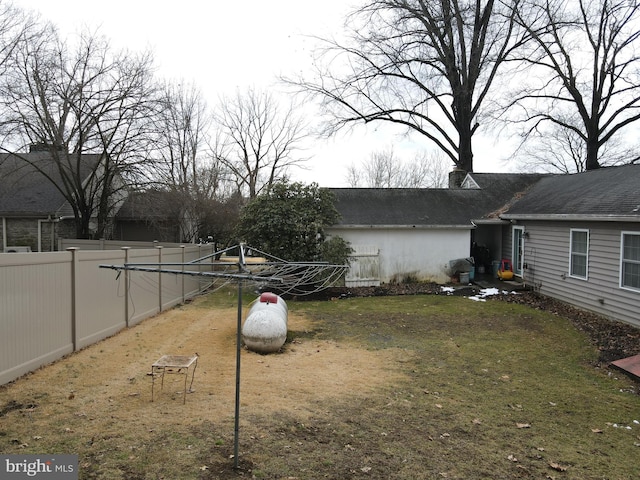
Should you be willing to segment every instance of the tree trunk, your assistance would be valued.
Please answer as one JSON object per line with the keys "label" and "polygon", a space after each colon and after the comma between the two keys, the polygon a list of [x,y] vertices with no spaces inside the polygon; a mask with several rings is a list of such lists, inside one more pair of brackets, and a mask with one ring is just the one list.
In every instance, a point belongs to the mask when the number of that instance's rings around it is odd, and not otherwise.
{"label": "tree trunk", "polygon": [[[472,140],[474,128],[472,127],[471,100],[471,96],[463,91],[454,96],[453,113],[455,119],[457,132],[459,137],[458,144],[458,159],[456,163],[457,168],[466,172],[473,172],[473,155]],[[462,85],[457,87],[462,91],[466,87]],[[454,84],[454,90],[457,88]]]}
{"label": "tree trunk", "polygon": [[598,169],[601,167],[599,161],[599,144],[597,136],[592,138],[591,134],[587,140],[586,149],[586,165],[585,167],[587,171],[592,170]]}

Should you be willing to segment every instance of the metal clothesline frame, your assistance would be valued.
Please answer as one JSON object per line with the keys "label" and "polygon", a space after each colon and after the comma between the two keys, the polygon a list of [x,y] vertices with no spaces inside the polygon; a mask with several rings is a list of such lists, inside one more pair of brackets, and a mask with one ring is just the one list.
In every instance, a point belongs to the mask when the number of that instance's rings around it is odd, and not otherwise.
{"label": "metal clothesline frame", "polygon": [[[243,284],[248,282],[266,285],[279,284],[283,294],[306,295],[326,289],[342,276],[348,265],[336,265],[325,262],[290,262],[257,249],[243,244],[239,244],[184,263],[127,263],[120,265],[100,265],[99,267],[118,271],[118,277],[123,270],[216,278],[225,280],[225,284],[236,281],[238,286],[236,353],[235,403],[234,434],[234,469],[238,469],[239,451],[240,389],[240,374],[242,335],[242,302]],[[231,268],[236,267],[238,273],[184,270],[184,268],[194,266],[222,266]],[[219,260],[222,256],[236,250],[238,251],[237,261]],[[313,289],[307,290],[299,289],[300,284],[308,286],[318,279],[323,280]],[[247,258],[257,258],[246,253],[258,253],[264,261],[259,260],[247,262]],[[181,270],[165,267],[182,267]],[[329,273],[325,278],[320,276]]]}

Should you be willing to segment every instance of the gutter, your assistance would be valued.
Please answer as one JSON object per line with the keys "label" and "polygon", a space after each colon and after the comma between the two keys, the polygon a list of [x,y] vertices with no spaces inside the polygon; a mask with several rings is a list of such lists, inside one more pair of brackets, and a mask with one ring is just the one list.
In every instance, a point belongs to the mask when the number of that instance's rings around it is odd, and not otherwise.
{"label": "gutter", "polygon": [[611,222],[640,222],[640,215],[609,215],[587,214],[512,214],[501,215],[501,219],[508,220],[524,220],[547,221],[588,221]]}
{"label": "gutter", "polygon": [[474,226],[483,225],[504,225],[510,223],[506,220],[501,219],[503,218],[494,218],[492,219],[476,219],[472,220],[472,222]]}
{"label": "gutter", "polygon": [[470,230],[475,228],[475,224],[471,223],[470,224],[458,225],[413,225],[409,224],[405,225],[389,224],[367,224],[358,225],[354,224],[345,225],[337,224],[326,228],[326,230],[333,229],[351,229],[349,230],[358,229],[407,229],[430,230],[439,230],[462,229]]}

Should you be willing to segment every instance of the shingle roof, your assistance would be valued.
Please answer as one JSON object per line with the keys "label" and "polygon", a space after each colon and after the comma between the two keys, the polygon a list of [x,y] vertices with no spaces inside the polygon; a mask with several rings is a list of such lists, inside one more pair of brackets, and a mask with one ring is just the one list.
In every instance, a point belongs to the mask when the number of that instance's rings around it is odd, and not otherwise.
{"label": "shingle roof", "polygon": [[182,207],[181,203],[176,199],[176,195],[169,192],[154,190],[150,190],[142,192],[134,192],[129,195],[118,210],[116,217],[120,220],[137,220],[155,218],[160,218],[164,219],[171,218],[179,218]]}
{"label": "shingle roof", "polygon": [[[55,215],[62,208],[65,203],[64,197],[52,182],[34,167],[18,156],[11,154],[0,154],[0,215],[7,216],[40,216]],[[45,151],[19,154],[31,162],[38,163],[41,167],[55,182],[60,183],[60,176],[52,159]],[[82,158],[83,162],[83,177],[87,176],[99,161],[100,155],[84,154]]]}
{"label": "shingle roof", "polygon": [[546,217],[573,217],[577,216],[598,217],[627,217],[640,220],[640,165],[627,165],[623,166],[602,168],[578,174],[550,176],[542,179],[533,186],[527,194],[513,204],[505,214],[503,218],[515,218],[531,216]]}
{"label": "shingle roof", "polygon": [[418,189],[339,188],[331,188],[335,198],[335,205],[342,217],[338,225],[363,226],[377,225],[416,226],[457,225],[470,225],[469,217],[466,213],[473,197],[477,197],[478,191],[474,190]]}
{"label": "shingle roof", "polygon": [[539,179],[542,175],[496,174],[471,174],[480,188],[426,189],[330,188],[335,197],[335,205],[342,217],[338,225],[345,226],[389,226],[442,227],[462,226],[471,228],[473,219],[487,218],[491,213],[500,209],[511,201],[513,197]]}

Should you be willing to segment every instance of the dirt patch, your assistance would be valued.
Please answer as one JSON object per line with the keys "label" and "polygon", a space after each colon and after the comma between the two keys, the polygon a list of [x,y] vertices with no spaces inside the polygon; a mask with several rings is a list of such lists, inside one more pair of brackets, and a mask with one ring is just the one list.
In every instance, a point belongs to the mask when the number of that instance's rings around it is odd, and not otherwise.
{"label": "dirt patch", "polygon": [[[6,411],[22,408],[26,404],[35,404],[42,393],[77,410],[78,415],[92,418],[105,409],[117,411],[115,416],[122,417],[133,414],[131,421],[161,421],[164,414],[175,415],[174,405],[183,401],[184,375],[166,375],[162,391],[157,380],[155,387],[155,401],[151,404],[151,364],[163,355],[199,355],[192,391],[187,396],[182,422],[200,422],[214,411],[220,419],[234,415],[235,407],[237,310],[233,309],[198,309],[198,298],[187,308],[175,308],[36,372],[26,378],[27,397],[5,406]],[[319,341],[304,337],[311,324],[306,318],[290,313],[288,327],[293,341],[286,344],[281,353],[263,355],[241,349],[241,406],[244,413],[264,413],[268,410],[294,412],[303,418],[316,402],[357,393],[361,395],[397,378],[399,374],[386,367],[400,351],[374,352],[330,341]]]}

